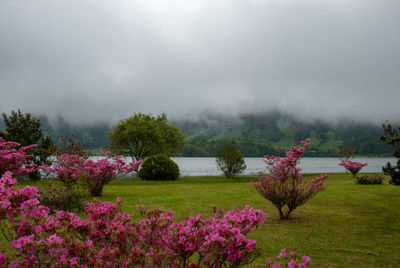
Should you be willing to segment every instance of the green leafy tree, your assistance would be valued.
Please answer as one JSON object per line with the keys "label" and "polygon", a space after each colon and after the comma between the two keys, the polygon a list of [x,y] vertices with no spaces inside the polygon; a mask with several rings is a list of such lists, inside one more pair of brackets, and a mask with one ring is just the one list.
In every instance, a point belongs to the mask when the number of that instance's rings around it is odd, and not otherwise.
{"label": "green leafy tree", "polygon": [[385,133],[385,135],[381,136],[380,139],[390,145],[394,146],[395,150],[393,154],[394,157],[398,158],[397,164],[393,167],[389,161],[382,169],[385,175],[390,175],[391,177],[390,183],[396,185],[400,185],[400,125],[397,130],[391,126],[391,124],[387,125],[383,124],[383,128]]}
{"label": "green leafy tree", "polygon": [[[10,115],[2,113],[3,120],[5,125],[5,131],[0,133],[0,136],[9,141],[19,142],[23,146],[35,144],[38,146],[30,152],[28,152],[34,156],[28,159],[30,164],[42,165],[51,163],[50,157],[54,152],[55,147],[51,138],[44,135],[41,129],[41,125],[40,120],[29,113],[23,114],[18,108],[18,111],[12,111]],[[39,179],[39,172],[34,172],[29,175],[33,179]]]}
{"label": "green leafy tree", "polygon": [[244,171],[246,167],[243,155],[241,153],[236,147],[234,141],[230,142],[225,142],[224,146],[221,150],[217,151],[216,158],[216,163],[220,170],[224,173],[227,178],[232,178]]}
{"label": "green leafy tree", "polygon": [[184,137],[180,130],[168,122],[166,115],[162,114],[155,117],[145,114],[137,113],[126,119],[122,120],[115,126],[114,130],[109,133],[109,138],[111,141],[110,148],[114,153],[131,156],[133,160],[140,160],[152,155],[161,153],[170,156],[176,156],[180,155],[180,147],[183,145]]}

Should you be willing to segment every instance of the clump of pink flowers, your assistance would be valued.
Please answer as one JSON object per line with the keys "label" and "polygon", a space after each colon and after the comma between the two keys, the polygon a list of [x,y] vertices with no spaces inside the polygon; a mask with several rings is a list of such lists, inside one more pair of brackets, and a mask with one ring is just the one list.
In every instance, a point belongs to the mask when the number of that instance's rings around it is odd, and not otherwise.
{"label": "clump of pink flowers", "polygon": [[307,147],[312,144],[309,138],[308,140],[299,142],[305,147],[299,147],[291,146],[291,151],[286,152],[286,156],[284,157],[266,155],[264,160],[267,165],[267,169],[269,170],[269,174],[265,174],[264,172],[260,172],[257,177],[258,181],[253,183],[254,186],[261,195],[275,205],[279,212],[281,219],[288,219],[291,212],[321,191],[325,188],[324,181],[330,174],[324,174],[310,180],[305,179],[303,176],[302,169],[298,165]]}
{"label": "clump of pink flowers", "polygon": [[26,158],[33,156],[26,153],[27,150],[34,148],[37,145],[31,145],[23,147],[20,147],[20,144],[16,142],[8,141],[0,137],[0,175],[4,174],[7,170],[13,172],[14,176],[25,175],[30,173],[36,170],[34,165],[26,165]]}
{"label": "clump of pink flowers", "polygon": [[275,260],[274,260],[270,258],[267,259],[267,267],[274,268],[307,268],[310,262],[311,262],[311,258],[307,256],[304,256],[300,258],[297,254],[297,252],[293,251],[286,252],[286,250],[282,249],[280,253]]}
{"label": "clump of pink flowers", "polygon": [[7,264],[11,267],[32,266],[38,265],[45,266],[77,266],[82,265],[86,267],[129,267],[133,266],[146,267],[214,267],[231,266],[236,267],[250,263],[257,257],[259,252],[256,246],[256,241],[247,237],[249,232],[263,222],[265,215],[263,211],[254,209],[248,206],[229,211],[224,214],[218,213],[207,219],[199,215],[179,222],[175,221],[172,212],[150,211],[144,210],[145,219],[138,221],[132,220],[130,216],[122,211],[121,206],[122,200],[117,197],[117,203],[96,201],[88,203],[85,212],[87,219],[83,219],[71,212],[57,211],[55,215],[49,215],[49,209],[38,202],[37,188],[28,186],[21,189],[15,189],[16,181],[12,177],[11,172],[6,172],[0,179],[0,216],[2,232],[15,250],[16,254],[12,257],[0,253],[0,265]]}
{"label": "clump of pink flowers", "polygon": [[366,163],[362,163],[354,161],[348,160],[344,160],[340,162],[339,165],[344,166],[346,170],[352,173],[353,177],[355,177],[362,168],[368,164]]}
{"label": "clump of pink flowers", "polygon": [[[142,160],[132,163],[126,163],[122,158],[122,156],[116,156],[111,159],[107,158],[95,160],[85,158],[79,155],[67,154],[63,154],[57,158],[52,166],[42,166],[42,170],[50,176],[54,176],[63,182],[67,187],[75,183],[80,180],[83,180],[89,187],[91,194],[95,196],[101,196],[103,188],[103,186],[107,184],[118,176],[124,174],[137,171],[143,162]],[[104,156],[109,156],[110,152],[100,153]]]}

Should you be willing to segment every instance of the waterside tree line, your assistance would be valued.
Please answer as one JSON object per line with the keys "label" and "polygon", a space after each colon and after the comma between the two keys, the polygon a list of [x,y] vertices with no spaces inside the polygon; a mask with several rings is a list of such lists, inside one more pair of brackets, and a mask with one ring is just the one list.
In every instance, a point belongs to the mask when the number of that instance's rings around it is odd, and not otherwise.
{"label": "waterside tree line", "polygon": [[[311,138],[315,145],[306,152],[305,156],[332,157],[338,157],[340,147],[350,146],[357,148],[355,155],[364,156],[392,156],[392,148],[381,141],[379,137],[384,134],[381,126],[364,123],[350,122],[343,121],[334,125],[322,121],[304,122],[295,119],[288,114],[272,113],[242,115],[234,118],[209,114],[194,120],[173,120],[169,122],[184,134],[184,143],[180,150],[180,155],[187,157],[214,157],[218,151],[224,146],[225,142],[235,140],[237,147],[245,157],[261,157],[267,154],[278,154],[282,155],[291,144],[296,144],[300,139]],[[105,146],[110,145],[109,132],[113,131],[115,126],[107,122],[90,124],[84,126],[74,125],[59,117],[50,121],[46,116],[36,116],[40,121],[43,134],[50,137],[58,147],[62,144],[62,137],[70,137],[74,134],[76,138],[81,139],[86,149],[98,154]],[[3,120],[0,120],[0,131],[4,131],[5,127]]]}
{"label": "waterside tree line", "polygon": [[[155,117],[147,114],[137,113],[132,116],[122,120],[115,126],[113,130],[108,132],[108,136],[111,142],[107,147],[116,155],[130,155],[133,161],[143,160],[151,155],[162,154],[168,156],[179,156],[185,143],[184,136],[180,130],[169,122],[165,114],[161,114]],[[49,158],[53,155],[61,155],[67,153],[77,154],[86,159],[89,154],[83,148],[83,140],[74,136],[70,137],[61,136],[62,146],[57,148],[50,136],[45,136],[42,131],[40,119],[28,113],[24,114],[18,109],[18,111],[12,111],[10,115],[2,113],[5,129],[0,135],[4,140],[16,141],[24,147],[35,143],[35,147],[27,150],[33,154],[27,163],[39,166],[50,164]],[[214,147],[217,165],[226,176],[233,177],[241,172],[245,167],[243,156],[240,150],[240,143],[231,143],[225,141],[221,146],[221,139]],[[385,134],[380,136],[380,140],[395,148],[393,156],[399,158],[399,132],[389,124],[383,124],[383,130]],[[345,144],[335,150],[335,155],[344,157],[341,163],[347,170],[351,171],[348,165],[352,166],[356,164],[347,163],[349,156],[357,152],[357,147]],[[384,173],[391,176],[390,182],[396,185],[400,183],[399,161],[395,167],[388,163],[383,169]],[[40,177],[37,170],[28,175],[36,180]],[[282,152],[267,153],[267,155],[278,155]],[[269,147],[269,152],[273,149]]]}

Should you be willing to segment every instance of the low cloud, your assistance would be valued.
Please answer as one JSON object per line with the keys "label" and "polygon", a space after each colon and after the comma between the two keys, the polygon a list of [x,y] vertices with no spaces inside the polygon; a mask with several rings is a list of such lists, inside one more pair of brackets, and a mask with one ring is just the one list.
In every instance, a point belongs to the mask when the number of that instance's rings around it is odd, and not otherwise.
{"label": "low cloud", "polygon": [[163,1],[159,0],[119,1],[0,1],[0,111],[7,112],[20,108],[25,112],[48,115],[51,119],[61,115],[68,121],[81,124],[103,121],[117,121],[135,112],[156,113],[165,112],[170,118],[193,117],[205,111],[233,114],[274,110],[278,109],[305,118],[321,118],[328,121],[344,117],[377,123],[387,120],[398,120],[399,105],[400,33],[399,1],[381,0],[302,0],[298,1],[280,0],[227,0],[215,1],[185,0]]}

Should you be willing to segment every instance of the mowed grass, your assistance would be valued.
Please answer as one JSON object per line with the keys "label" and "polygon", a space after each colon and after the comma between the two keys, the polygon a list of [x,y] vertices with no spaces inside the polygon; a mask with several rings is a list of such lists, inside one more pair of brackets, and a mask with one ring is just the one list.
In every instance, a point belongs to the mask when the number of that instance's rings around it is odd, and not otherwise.
{"label": "mowed grass", "polygon": [[143,205],[149,208],[160,208],[174,211],[177,219],[181,220],[190,215],[197,215],[212,216],[214,208],[227,210],[239,207],[247,204],[257,209],[261,209],[268,214],[266,222],[249,235],[257,240],[257,244],[262,250],[262,255],[249,267],[262,266],[268,257],[277,256],[281,248],[297,250],[301,256],[306,255],[310,256],[315,267],[400,267],[400,188],[386,183],[382,185],[356,185],[350,174],[332,174],[326,181],[327,189],[320,193],[293,212],[290,220],[280,221],[276,208],[261,196],[250,183],[255,177],[240,177],[236,179],[229,179],[222,177],[185,177],[176,181],[162,182],[153,182],[143,181],[137,178],[116,180],[105,186],[103,195],[99,200],[106,201],[113,201],[119,196],[123,198],[123,209],[139,218],[139,205]]}
{"label": "mowed grass", "polygon": [[261,196],[257,192],[250,182],[255,177],[242,177],[235,179],[229,179],[222,177],[189,177],[170,182],[147,182],[136,179],[117,180],[106,186],[101,200],[113,201],[117,196],[121,196],[124,201],[123,205],[125,210],[138,215],[138,205],[144,205],[150,208],[161,208],[174,211],[177,219],[182,219],[190,215],[200,214],[210,216],[215,208],[228,210],[248,204],[257,209],[261,209],[269,215],[265,223],[252,233],[251,237],[256,239],[259,247],[263,250],[262,256],[251,266],[264,264],[267,257],[278,255],[281,248],[297,250],[299,254],[310,255],[316,267],[398,267],[400,263],[400,188],[389,184],[379,185],[356,185],[350,174],[332,174],[326,181],[327,189],[314,197],[305,204],[294,211],[290,220],[286,221],[280,221],[276,208]]}

